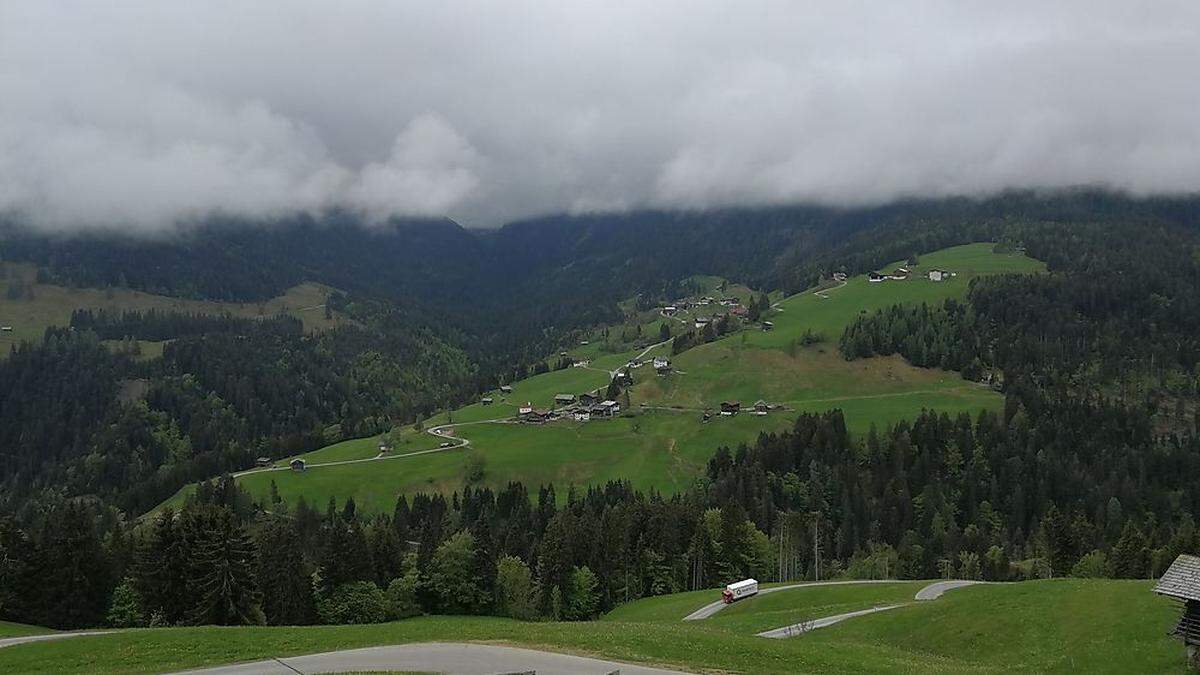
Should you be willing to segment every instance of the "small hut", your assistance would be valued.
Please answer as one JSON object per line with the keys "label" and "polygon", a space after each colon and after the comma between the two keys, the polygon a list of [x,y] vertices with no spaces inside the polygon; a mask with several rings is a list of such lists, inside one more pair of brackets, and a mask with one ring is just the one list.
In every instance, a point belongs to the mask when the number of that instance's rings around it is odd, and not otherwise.
{"label": "small hut", "polygon": [[290,462],[290,467],[292,471],[297,472],[304,472],[306,469],[306,464],[305,460],[297,458]]}
{"label": "small hut", "polygon": [[1187,651],[1189,668],[1200,671],[1200,557],[1191,555],[1179,555],[1153,589],[1155,593],[1178,600],[1182,606],[1182,616],[1170,635],[1181,639]]}

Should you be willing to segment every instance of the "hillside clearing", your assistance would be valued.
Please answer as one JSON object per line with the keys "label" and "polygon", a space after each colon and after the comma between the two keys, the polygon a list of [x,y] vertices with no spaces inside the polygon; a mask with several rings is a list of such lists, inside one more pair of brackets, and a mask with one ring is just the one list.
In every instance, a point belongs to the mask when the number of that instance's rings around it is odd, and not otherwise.
{"label": "hillside clearing", "polygon": [[[420,491],[452,491],[462,486],[470,456],[482,458],[485,483],[496,487],[518,479],[528,484],[586,485],[628,479],[635,488],[673,494],[692,484],[718,446],[736,447],[760,434],[786,430],[798,413],[842,409],[848,429],[856,434],[911,418],[928,408],[952,415],[1000,409],[1003,396],[984,386],[962,380],[958,373],[914,367],[898,356],[847,361],[837,352],[836,339],[859,312],[906,302],[933,302],[964,295],[970,278],[982,274],[1040,271],[1044,265],[1023,255],[994,254],[991,244],[971,244],[923,255],[912,279],[873,284],[861,275],[819,296],[807,291],[779,301],[772,332],[751,327],[674,356],[673,373],[660,377],[649,366],[631,370],[634,380],[624,417],[583,423],[565,420],[544,425],[478,424],[454,429],[454,435],[469,440],[473,448],[390,461],[311,468],[302,474],[287,472],[251,473],[239,479],[242,486],[260,499],[267,497],[273,481],[280,497],[292,503],[302,495],[312,505],[353,497],[360,510],[390,512],[398,495]],[[514,416],[522,403],[550,409],[557,393],[577,394],[606,387],[611,373],[637,356],[670,355],[669,344],[597,356],[587,366],[556,370],[513,383],[511,393],[492,392],[490,405],[479,402],[426,419],[424,425],[472,422]],[[303,456],[311,463],[371,458],[378,453],[377,437],[337,443]],[[722,400],[737,400],[747,407],[760,399],[784,408],[761,417],[744,414],[701,422],[701,410],[715,409]],[[396,454],[437,446],[436,439],[404,431]],[[939,284],[918,276],[921,270],[936,266],[957,273]],[[804,335],[822,335],[824,340],[804,346]]]}

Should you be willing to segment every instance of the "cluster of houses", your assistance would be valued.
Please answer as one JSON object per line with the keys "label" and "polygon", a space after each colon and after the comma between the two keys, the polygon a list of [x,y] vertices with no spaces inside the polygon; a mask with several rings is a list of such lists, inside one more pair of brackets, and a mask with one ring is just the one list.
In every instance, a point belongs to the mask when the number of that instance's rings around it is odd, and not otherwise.
{"label": "cluster of houses", "polygon": [[621,404],[614,400],[602,399],[594,392],[586,392],[578,395],[567,393],[557,394],[554,399],[555,407],[550,409],[537,408],[528,402],[518,407],[518,419],[523,422],[538,424],[569,417],[579,421],[588,421],[594,418],[609,418],[618,416],[621,411]]}
{"label": "cluster of houses", "polygon": [[[701,307],[717,305],[727,308],[728,314],[736,317],[743,318],[748,317],[749,309],[736,297],[728,297],[717,299],[709,296],[705,296],[694,302],[684,299],[678,300],[659,309],[662,316],[673,317],[679,312]],[[717,320],[718,315],[714,314],[710,316],[695,316],[694,321],[694,328],[702,329],[710,323]]]}
{"label": "cluster of houses", "polygon": [[[907,280],[912,272],[907,267],[899,267],[890,273],[886,274],[878,272],[870,272],[868,275],[868,281],[872,283],[877,283],[890,280]],[[926,271],[926,276],[929,281],[936,282],[941,282],[954,276],[956,273],[936,268],[933,268]],[[837,276],[835,273],[835,280]]]}
{"label": "cluster of houses", "polygon": [[[728,400],[720,402],[719,411],[720,416],[731,417],[736,415],[743,411],[741,402],[736,400]],[[763,400],[758,400],[748,410],[749,414],[757,416],[765,416],[771,411],[780,409],[780,406],[768,403]],[[712,416],[712,411],[706,410],[703,414],[702,421],[709,421]]]}

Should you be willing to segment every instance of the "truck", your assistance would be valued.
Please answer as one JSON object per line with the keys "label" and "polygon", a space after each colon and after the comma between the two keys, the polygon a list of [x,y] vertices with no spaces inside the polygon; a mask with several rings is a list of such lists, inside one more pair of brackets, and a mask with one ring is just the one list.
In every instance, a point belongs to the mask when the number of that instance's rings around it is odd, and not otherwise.
{"label": "truck", "polygon": [[730,604],[738,600],[755,595],[758,593],[758,582],[752,578],[728,584],[722,592],[722,599],[725,604]]}

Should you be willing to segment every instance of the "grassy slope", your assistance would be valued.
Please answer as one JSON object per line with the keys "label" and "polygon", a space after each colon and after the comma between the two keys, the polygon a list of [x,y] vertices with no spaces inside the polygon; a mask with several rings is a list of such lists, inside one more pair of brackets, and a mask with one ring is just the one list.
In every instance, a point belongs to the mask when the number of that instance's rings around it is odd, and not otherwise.
{"label": "grassy slope", "polygon": [[[330,289],[319,284],[305,283],[288,290],[284,295],[261,303],[242,303],[187,300],[123,289],[106,290],[85,288],[81,289],[36,283],[36,270],[30,264],[0,263],[0,325],[11,325],[14,330],[0,334],[0,358],[7,355],[9,345],[25,340],[38,342],[47,326],[68,326],[72,310],[84,308],[118,310],[157,310],[221,315],[225,313],[245,317],[272,316],[281,312],[290,313],[303,320],[306,331],[320,330],[336,324],[340,318],[326,319],[323,305]],[[32,299],[8,300],[7,293],[10,279],[17,276],[32,286]]]}
{"label": "grassy slope", "polygon": [[872,584],[837,586],[817,586],[776,592],[736,603],[708,619],[714,626],[742,634],[751,634],[814,619],[878,606],[912,601],[916,593],[930,582],[898,582],[894,584]]}
{"label": "grassy slope", "polygon": [[[1146,581],[1056,580],[953,590],[940,600],[859,618],[797,638],[772,641],[740,633],[742,617],[731,613],[725,627],[714,621],[682,622],[679,617],[707,600],[712,591],[655,599],[658,610],[671,605],[670,614],[659,621],[622,608],[610,615],[608,621],[587,623],[522,623],[495,618],[427,617],[388,624],[363,626],[153,629],[0,649],[0,672],[150,672],[383,644],[446,640],[498,642],[595,655],[617,660],[749,673],[980,672],[1183,672],[1183,649],[1164,635],[1177,612],[1172,604],[1152,594]],[[835,604],[848,599],[856,587],[835,587],[843,590],[830,596]]]}
{"label": "grassy slope", "polygon": [[[959,273],[940,285],[921,278],[871,285],[862,276],[826,293],[827,299],[806,292],[781,301],[773,333],[751,329],[688,351],[675,358],[676,374],[658,378],[648,367],[636,370],[633,403],[691,408],[714,406],[726,397],[749,403],[761,398],[804,412],[843,408],[851,431],[863,432],[873,423],[883,425],[911,417],[926,408],[952,413],[1000,407],[1001,396],[946,371],[915,368],[897,356],[845,362],[833,342],[858,311],[905,302],[935,301],[964,294],[971,275],[1004,271],[1028,272],[1042,269],[1041,264],[1026,257],[993,254],[988,243],[953,248],[923,256],[919,270],[937,266]],[[479,424],[459,426],[455,433],[470,439],[485,461],[485,480],[497,486],[516,479],[532,485],[548,482],[582,484],[628,478],[637,488],[675,492],[685,488],[702,469],[716,447],[751,441],[759,432],[786,429],[794,415],[782,413],[760,418],[742,415],[701,424],[698,411],[651,410],[632,418],[582,424],[567,421],[545,426]],[[241,483],[256,496],[266,496],[272,479],[289,502],[303,493],[311,504],[353,496],[360,509],[390,510],[398,494],[418,490],[453,490],[461,485],[469,452],[455,451],[377,462],[312,469],[304,474],[278,472],[245,476]],[[556,392],[578,393],[608,384],[607,371],[620,367],[641,349],[597,357],[591,369],[573,368],[547,373],[516,383],[512,395],[493,394],[496,402],[488,407],[477,403],[426,421],[426,425],[471,422],[509,416],[525,401],[549,408]],[[374,438],[333,445],[306,456],[311,462],[367,458],[378,452]],[[830,341],[806,348],[792,346],[809,329],[828,334]],[[440,439],[416,437],[398,452],[435,447]],[[665,346],[650,351],[650,355],[668,352]]]}
{"label": "grassy slope", "polygon": [[50,633],[55,632],[51,629],[38,626],[2,621],[0,621],[0,638],[7,638]]}

